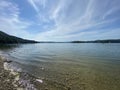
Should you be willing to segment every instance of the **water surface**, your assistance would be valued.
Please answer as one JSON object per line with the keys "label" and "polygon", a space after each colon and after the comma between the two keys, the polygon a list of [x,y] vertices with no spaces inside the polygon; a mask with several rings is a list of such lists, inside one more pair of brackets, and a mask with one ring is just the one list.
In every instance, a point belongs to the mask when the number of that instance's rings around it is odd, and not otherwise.
{"label": "water surface", "polygon": [[120,44],[107,44],[83,43],[78,44],[72,43],[42,43],[38,44],[32,44],[14,45],[4,46],[6,47],[0,46],[0,51],[16,63],[14,64],[22,68],[22,70],[31,74],[44,80],[43,86],[41,86],[42,89],[47,88],[50,90],[120,90]]}

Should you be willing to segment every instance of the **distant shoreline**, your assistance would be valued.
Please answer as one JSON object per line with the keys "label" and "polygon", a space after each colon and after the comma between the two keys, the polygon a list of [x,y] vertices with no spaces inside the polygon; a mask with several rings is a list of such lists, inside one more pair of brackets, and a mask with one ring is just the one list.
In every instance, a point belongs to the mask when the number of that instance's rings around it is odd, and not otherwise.
{"label": "distant shoreline", "polygon": [[39,41],[29,40],[21,38],[14,36],[9,35],[1,31],[0,32],[0,44],[28,44],[41,43],[120,43],[120,39],[112,39],[98,40],[84,41],[77,40],[71,41]]}
{"label": "distant shoreline", "polygon": [[57,42],[53,41],[42,41],[37,43],[120,43],[120,39],[107,39],[105,40],[100,40],[88,41],[69,41],[63,42],[59,42],[55,41]]}

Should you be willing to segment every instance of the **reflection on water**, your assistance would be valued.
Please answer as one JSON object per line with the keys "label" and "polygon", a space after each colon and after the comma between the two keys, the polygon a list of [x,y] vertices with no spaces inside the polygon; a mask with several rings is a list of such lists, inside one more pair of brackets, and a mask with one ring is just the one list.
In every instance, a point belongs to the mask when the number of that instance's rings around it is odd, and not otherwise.
{"label": "reflection on water", "polygon": [[0,44],[0,50],[7,51],[5,50],[10,50],[20,46],[21,45],[11,44]]}
{"label": "reflection on water", "polygon": [[60,43],[42,43],[40,44],[31,44],[16,46],[11,47],[13,48],[1,49],[0,50],[5,53],[7,54],[5,55],[9,55],[9,58],[15,61],[17,65],[27,72],[41,78],[45,80],[45,82],[42,88],[48,88],[51,90],[65,90],[63,89],[72,90],[119,90],[120,88],[120,44],[88,44],[82,43],[84,44]]}

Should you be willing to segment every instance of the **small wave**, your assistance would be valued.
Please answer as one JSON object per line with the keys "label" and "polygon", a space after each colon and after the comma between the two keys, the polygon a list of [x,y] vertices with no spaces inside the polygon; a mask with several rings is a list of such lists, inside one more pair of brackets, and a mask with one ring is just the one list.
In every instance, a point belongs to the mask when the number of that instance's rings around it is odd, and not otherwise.
{"label": "small wave", "polygon": [[[37,90],[37,87],[36,89],[34,84],[36,82],[39,83],[43,83],[43,80],[35,77],[27,73],[22,71],[22,69],[14,66],[13,67],[13,63],[12,65],[13,61],[10,62],[9,60],[2,56],[1,55],[1,59],[4,61],[3,65],[5,70],[10,71],[10,74],[14,75],[14,80],[12,84],[13,84],[13,87],[14,85],[17,89],[24,90]],[[31,82],[35,82],[33,83]]]}

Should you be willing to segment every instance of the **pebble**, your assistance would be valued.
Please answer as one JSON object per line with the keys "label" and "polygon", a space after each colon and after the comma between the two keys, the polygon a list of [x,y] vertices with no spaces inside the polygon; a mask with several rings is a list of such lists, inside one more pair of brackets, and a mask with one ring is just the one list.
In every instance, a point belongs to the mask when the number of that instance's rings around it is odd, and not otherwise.
{"label": "pebble", "polygon": [[37,79],[35,80],[41,83],[43,83],[43,80],[39,79]]}

